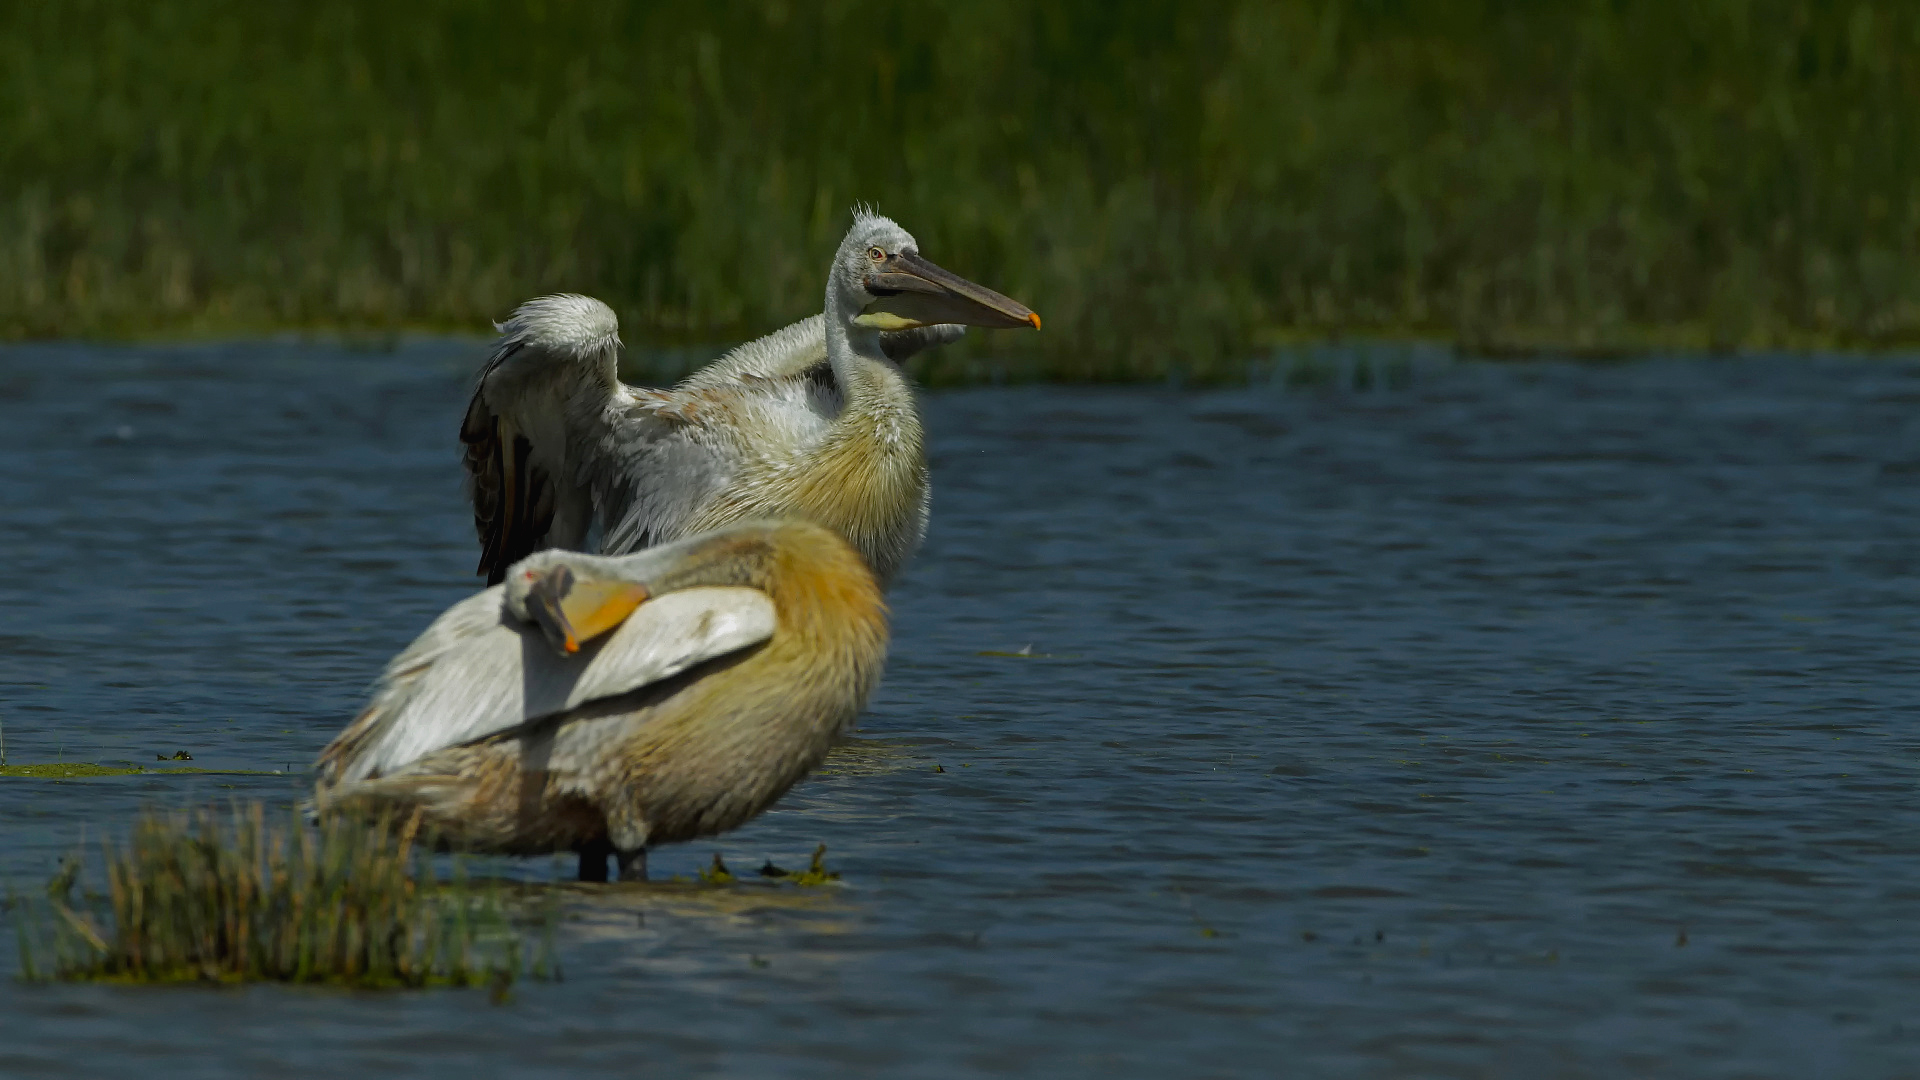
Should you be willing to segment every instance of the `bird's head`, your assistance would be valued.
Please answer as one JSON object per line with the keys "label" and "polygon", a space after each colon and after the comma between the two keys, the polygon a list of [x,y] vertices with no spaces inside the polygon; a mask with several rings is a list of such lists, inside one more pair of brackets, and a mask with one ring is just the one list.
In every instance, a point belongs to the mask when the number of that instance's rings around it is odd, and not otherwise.
{"label": "bird's head", "polygon": [[619,625],[650,594],[645,584],[620,574],[618,561],[551,549],[533,554],[510,568],[504,583],[504,599],[508,614],[520,622],[534,624],[559,655],[571,655],[580,651],[582,645]]}
{"label": "bird's head", "polygon": [[1017,301],[951,273],[920,256],[916,239],[891,219],[865,210],[859,210],[834,259],[832,281],[838,310],[850,326],[879,331],[898,331],[940,324],[954,324],[998,328],[1040,327],[1040,316]]}

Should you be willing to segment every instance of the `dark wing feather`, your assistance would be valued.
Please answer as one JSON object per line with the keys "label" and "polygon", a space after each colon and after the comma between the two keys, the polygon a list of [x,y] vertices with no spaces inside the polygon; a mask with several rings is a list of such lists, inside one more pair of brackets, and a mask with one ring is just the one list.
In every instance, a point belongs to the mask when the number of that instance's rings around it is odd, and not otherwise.
{"label": "dark wing feather", "polygon": [[476,389],[460,431],[476,530],[483,550],[475,573],[484,575],[490,585],[501,582],[510,566],[543,546],[554,516],[553,485],[543,471],[531,465],[531,444],[526,437],[511,430],[487,405],[482,389]]}

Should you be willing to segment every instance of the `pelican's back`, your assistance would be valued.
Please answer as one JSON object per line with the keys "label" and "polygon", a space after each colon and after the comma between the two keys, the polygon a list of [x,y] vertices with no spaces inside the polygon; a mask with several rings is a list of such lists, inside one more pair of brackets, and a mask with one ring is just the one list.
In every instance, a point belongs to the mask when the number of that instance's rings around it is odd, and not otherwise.
{"label": "pelican's back", "polygon": [[664,591],[646,600],[609,635],[566,657],[504,609],[498,587],[455,605],[389,665],[366,710],[323,752],[315,802],[320,811],[422,813],[426,829],[453,846],[510,854],[562,850],[611,839],[620,851],[718,833],[754,817],[815,767],[863,707],[882,671],[888,639],[886,609],[878,584],[860,555],[835,533],[805,521],[745,522],[632,556],[610,557],[551,552],[521,566],[567,566],[589,574],[597,567],[641,565]]}
{"label": "pelican's back", "polygon": [[[653,843],[677,842],[727,831],[756,816],[815,768],[864,708],[883,671],[889,638],[887,609],[880,586],[861,555],[836,533],[808,522],[788,520],[748,543],[763,545],[767,576],[759,583],[774,600],[779,626],[766,645],[711,662],[709,676],[690,683],[625,738],[611,766],[645,809],[647,833]],[[585,722],[556,742],[555,761],[567,761],[570,738],[592,739]],[[582,722],[598,710],[582,710]]]}

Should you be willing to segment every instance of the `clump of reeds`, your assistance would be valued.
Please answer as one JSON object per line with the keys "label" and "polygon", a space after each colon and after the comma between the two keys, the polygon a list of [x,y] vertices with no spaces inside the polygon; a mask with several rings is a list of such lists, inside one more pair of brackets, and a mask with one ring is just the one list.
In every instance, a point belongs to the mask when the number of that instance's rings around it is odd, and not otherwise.
{"label": "clump of reeds", "polygon": [[107,892],[73,897],[82,869],[79,855],[70,857],[48,885],[45,912],[37,903],[17,905],[22,972],[27,979],[100,980],[146,983],[278,981],[364,987],[505,986],[521,975],[558,977],[552,957],[552,909],[539,913],[540,937],[530,948],[497,886],[473,889],[457,863],[452,881],[442,882],[432,871],[428,853],[416,845],[416,823],[328,821],[313,829],[296,818],[270,825],[260,803],[234,809],[144,814],[123,844],[108,840],[103,846]]}

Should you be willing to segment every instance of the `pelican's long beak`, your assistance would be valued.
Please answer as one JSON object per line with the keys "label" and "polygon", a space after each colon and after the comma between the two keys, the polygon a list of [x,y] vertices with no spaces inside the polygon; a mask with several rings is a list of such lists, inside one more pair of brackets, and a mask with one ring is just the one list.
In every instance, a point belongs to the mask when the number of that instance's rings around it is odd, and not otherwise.
{"label": "pelican's long beak", "polygon": [[859,325],[889,331],[946,323],[995,328],[1041,327],[1040,317],[1024,305],[1001,294],[953,274],[913,253],[902,252],[888,257],[881,270],[866,277],[865,286],[877,297],[854,319]]}
{"label": "pelican's long beak", "polygon": [[528,613],[557,651],[563,654],[577,653],[582,644],[619,626],[649,595],[646,587],[628,582],[581,581],[568,567],[561,566],[548,572],[529,588],[526,605]]}

